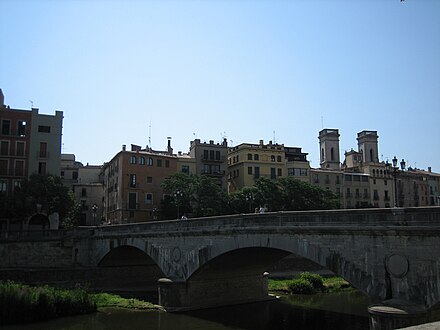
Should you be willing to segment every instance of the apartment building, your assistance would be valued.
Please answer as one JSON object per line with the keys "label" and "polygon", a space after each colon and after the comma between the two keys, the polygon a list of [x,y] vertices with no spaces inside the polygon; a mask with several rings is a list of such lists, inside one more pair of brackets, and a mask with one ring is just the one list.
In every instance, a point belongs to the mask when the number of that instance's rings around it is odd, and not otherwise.
{"label": "apartment building", "polygon": [[302,152],[302,148],[298,147],[284,147],[285,152],[286,172],[287,177],[293,177],[298,180],[306,182],[310,182],[310,164],[307,158],[308,153]]}
{"label": "apartment building", "polygon": [[263,177],[274,179],[280,177],[286,176],[286,166],[284,145],[274,144],[270,140],[268,144],[264,144],[262,139],[259,144],[244,143],[234,147],[230,147],[228,153],[228,191],[233,192],[241,189],[246,186],[253,186],[256,179]]}
{"label": "apartment building", "polygon": [[195,161],[190,158],[187,154],[173,154],[169,138],[167,150],[163,151],[156,151],[149,148],[142,149],[139,145],[131,145],[131,150],[126,150],[126,145],[123,146],[121,151],[116,154],[111,161],[105,164],[102,171],[104,186],[104,215],[106,222],[111,224],[120,223],[127,223],[151,221],[161,219],[161,201],[165,194],[161,185],[164,179],[177,172],[191,173],[195,168]]}
{"label": "apartment building", "polygon": [[213,178],[222,189],[227,190],[227,169],[228,165],[227,161],[228,155],[228,151],[227,140],[224,138],[222,143],[215,143],[210,139],[209,143],[203,142],[199,139],[196,139],[190,142],[190,147],[189,156],[195,160],[196,170],[195,174],[200,175],[205,175]]}
{"label": "apartment building", "polygon": [[43,175],[46,174],[60,175],[62,126],[63,114],[61,111],[56,111],[54,115],[40,114],[38,108],[32,108],[31,110],[13,109],[4,104],[4,96],[0,88],[0,122],[1,126],[0,137],[0,192],[7,194],[12,194],[14,187],[19,185],[26,178],[35,173]]}

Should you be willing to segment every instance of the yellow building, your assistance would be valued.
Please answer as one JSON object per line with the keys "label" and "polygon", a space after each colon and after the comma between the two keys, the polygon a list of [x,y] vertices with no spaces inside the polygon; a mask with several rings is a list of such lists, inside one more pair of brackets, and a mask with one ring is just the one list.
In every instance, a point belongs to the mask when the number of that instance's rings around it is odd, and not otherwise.
{"label": "yellow building", "polygon": [[268,144],[264,144],[262,139],[259,144],[244,143],[228,149],[228,191],[233,192],[241,189],[246,186],[250,187],[254,185],[255,180],[261,177],[265,177],[271,179],[286,176],[286,166],[284,145],[274,144],[270,140]]}

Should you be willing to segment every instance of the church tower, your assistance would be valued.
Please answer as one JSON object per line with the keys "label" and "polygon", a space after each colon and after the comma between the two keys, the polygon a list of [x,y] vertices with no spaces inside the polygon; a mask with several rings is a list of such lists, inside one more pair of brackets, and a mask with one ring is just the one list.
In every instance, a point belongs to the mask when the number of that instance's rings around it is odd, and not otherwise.
{"label": "church tower", "polygon": [[358,142],[358,150],[362,155],[362,159],[364,163],[379,163],[378,150],[378,138],[377,131],[369,131],[365,130],[359,133],[357,138]]}
{"label": "church tower", "polygon": [[320,165],[321,169],[340,170],[340,163],[339,140],[340,135],[338,129],[324,129],[319,132],[320,150]]}

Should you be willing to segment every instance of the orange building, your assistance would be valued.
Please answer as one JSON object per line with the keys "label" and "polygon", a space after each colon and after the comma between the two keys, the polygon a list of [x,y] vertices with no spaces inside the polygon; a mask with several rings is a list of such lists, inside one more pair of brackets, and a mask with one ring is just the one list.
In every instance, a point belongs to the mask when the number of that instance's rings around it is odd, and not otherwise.
{"label": "orange building", "polygon": [[151,149],[141,149],[141,147],[136,145],[131,145],[131,150],[127,151],[124,145],[121,151],[116,154],[110,162],[105,164],[103,169],[104,185],[104,216],[109,224],[122,223],[127,223],[151,221],[161,219],[161,201],[164,197],[164,193],[161,185],[164,179],[177,172],[191,173],[194,168],[194,161],[186,154],[173,155],[169,140],[167,151],[155,151]]}

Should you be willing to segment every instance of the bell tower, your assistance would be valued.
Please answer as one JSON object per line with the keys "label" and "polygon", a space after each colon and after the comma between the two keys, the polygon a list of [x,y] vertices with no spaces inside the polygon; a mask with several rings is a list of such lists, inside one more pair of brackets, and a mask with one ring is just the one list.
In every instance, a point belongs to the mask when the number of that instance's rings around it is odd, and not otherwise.
{"label": "bell tower", "polygon": [[324,129],[319,132],[320,150],[320,165],[321,169],[340,170],[341,166],[340,163],[339,140],[340,135],[338,129]]}
{"label": "bell tower", "polygon": [[369,131],[365,130],[358,133],[357,137],[358,145],[358,150],[362,155],[362,159],[364,163],[379,163],[378,150],[378,138],[377,131]]}

